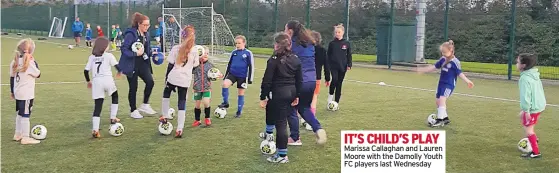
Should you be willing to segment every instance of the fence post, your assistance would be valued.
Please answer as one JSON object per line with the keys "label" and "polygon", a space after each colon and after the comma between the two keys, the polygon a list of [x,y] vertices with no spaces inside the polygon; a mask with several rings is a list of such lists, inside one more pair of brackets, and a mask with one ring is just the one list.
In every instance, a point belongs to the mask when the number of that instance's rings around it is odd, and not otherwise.
{"label": "fence post", "polygon": [[449,0],[445,0],[445,5],[444,22],[444,40],[447,41],[448,39],[448,26],[449,28],[448,24],[449,8]]}
{"label": "fence post", "polygon": [[306,7],[306,28],[310,29],[311,24],[310,23],[310,0],[307,0]]}
{"label": "fence post", "polygon": [[387,60],[388,68],[391,69],[391,47],[393,30],[394,20],[394,0],[391,0],[390,9],[390,17],[388,33],[388,41],[387,50],[388,48],[387,55]]}
{"label": "fence post", "polygon": [[349,42],[349,9],[350,11],[349,6],[349,2],[350,4],[349,0],[346,0],[345,7],[345,29],[346,27],[345,32],[346,41],[347,39]]}
{"label": "fence post", "polygon": [[279,31],[277,30],[278,18],[278,0],[275,0],[274,11],[274,28],[275,32]]}
{"label": "fence post", "polygon": [[[246,36],[248,41],[249,39],[249,14],[250,4],[250,0],[245,0],[246,2],[246,23],[245,38]],[[245,47],[248,47],[248,43],[247,46]]]}
{"label": "fence post", "polygon": [[511,5],[512,9],[511,10],[510,23],[509,42],[508,69],[508,80],[511,80],[512,78],[512,63],[514,58],[515,46],[515,28],[516,4],[516,0],[512,0],[512,4]]}
{"label": "fence post", "polygon": [[222,0],[222,5],[223,3],[222,9],[223,7],[222,11],[222,15],[225,16],[226,4],[226,0]]}

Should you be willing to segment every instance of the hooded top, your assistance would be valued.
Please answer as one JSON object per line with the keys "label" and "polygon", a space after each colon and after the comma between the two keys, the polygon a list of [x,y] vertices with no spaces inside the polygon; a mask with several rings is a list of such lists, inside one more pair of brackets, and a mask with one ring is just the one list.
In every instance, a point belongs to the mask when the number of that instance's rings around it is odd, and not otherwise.
{"label": "hooded top", "polygon": [[311,44],[303,45],[299,44],[296,36],[292,36],[292,53],[298,56],[301,62],[302,72],[303,75],[302,82],[316,82],[316,78],[315,55],[315,46]]}
{"label": "hooded top", "polygon": [[544,111],[547,103],[546,102],[545,96],[542,83],[539,76],[540,76],[538,69],[533,68],[528,70],[521,72],[519,82],[518,80],[520,95],[519,93],[520,99],[520,106],[522,111],[529,113],[538,113]]}
{"label": "hooded top", "polygon": [[151,56],[151,51],[149,41],[149,34],[147,31],[143,40],[141,40],[138,34],[138,28],[133,27],[127,29],[124,34],[124,40],[121,47],[121,56],[119,62],[119,66],[121,69],[123,74],[125,74],[129,76],[133,74],[136,69],[136,64],[143,63],[150,71],[153,75],[150,58],[144,59],[143,60],[143,56],[136,56],[136,53],[132,51],[132,44],[139,41],[143,43],[144,47],[144,54]]}
{"label": "hooded top", "polygon": [[300,60],[297,56],[291,53],[285,54],[275,54],[270,57],[267,62],[267,66],[263,77],[261,87],[260,100],[264,100],[267,98],[271,98],[270,93],[275,88],[294,85],[296,88],[296,97],[299,97],[300,95],[302,80],[302,68]]}
{"label": "hooded top", "polygon": [[328,58],[330,65],[331,70],[346,70],[349,66],[351,69],[352,65],[352,55],[350,42],[345,39],[340,40],[336,38],[334,40],[329,43],[328,50]]}

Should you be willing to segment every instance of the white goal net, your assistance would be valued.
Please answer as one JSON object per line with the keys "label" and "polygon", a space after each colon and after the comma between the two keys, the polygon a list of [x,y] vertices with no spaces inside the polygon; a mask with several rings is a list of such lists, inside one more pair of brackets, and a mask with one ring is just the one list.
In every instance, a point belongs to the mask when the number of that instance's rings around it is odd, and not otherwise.
{"label": "white goal net", "polygon": [[53,17],[53,18],[49,33],[49,37],[58,38],[63,38],[63,36],[67,20],[67,17],[65,17],[63,21],[62,19],[55,17]]}
{"label": "white goal net", "polygon": [[165,52],[169,51],[174,45],[180,44],[180,29],[188,25],[194,26],[196,33],[196,44],[207,46],[210,50],[210,55],[216,57],[230,53],[234,45],[234,37],[222,14],[217,14],[213,9],[213,5],[211,7],[174,8],[163,8],[163,13],[165,24],[164,36],[163,43],[165,48]]}

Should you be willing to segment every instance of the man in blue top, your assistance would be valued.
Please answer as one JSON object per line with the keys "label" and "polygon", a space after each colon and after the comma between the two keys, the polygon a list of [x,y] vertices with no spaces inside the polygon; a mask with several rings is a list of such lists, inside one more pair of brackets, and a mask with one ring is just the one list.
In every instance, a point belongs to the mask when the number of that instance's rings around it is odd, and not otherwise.
{"label": "man in blue top", "polygon": [[240,35],[235,38],[236,51],[235,49],[231,54],[231,57],[228,64],[222,88],[223,103],[218,106],[220,108],[229,108],[229,88],[232,84],[237,83],[238,93],[238,108],[236,114],[236,118],[240,118],[244,104],[244,94],[247,87],[247,82],[252,85],[254,73],[254,60],[253,55],[251,51],[245,48],[246,40],[244,36]]}
{"label": "man in blue top", "polygon": [[79,19],[79,17],[76,17],[75,22],[73,22],[72,27],[72,32],[73,32],[76,45],[76,47],[79,46],[81,36],[81,32],[82,32],[84,28],[83,24]]}

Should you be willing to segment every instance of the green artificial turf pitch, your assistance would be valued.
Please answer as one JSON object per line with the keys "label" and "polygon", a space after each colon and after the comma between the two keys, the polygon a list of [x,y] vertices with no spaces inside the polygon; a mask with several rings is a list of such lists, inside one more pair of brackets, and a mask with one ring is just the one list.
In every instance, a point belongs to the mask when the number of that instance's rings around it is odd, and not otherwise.
{"label": "green artificial turf pitch", "polygon": [[[35,103],[30,124],[44,124],[48,129],[48,136],[40,145],[24,146],[12,141],[14,126],[14,101],[10,100],[8,68],[17,40],[10,37],[2,37],[2,69],[1,126],[2,172],[248,172],[340,172],[340,130],[429,130],[425,123],[426,116],[436,111],[434,92],[439,77],[435,74],[420,75],[415,73],[362,68],[354,68],[347,73],[339,112],[329,112],[325,110],[327,89],[322,85],[317,116],[328,133],[328,143],[324,146],[315,145],[314,133],[301,129],[303,146],[288,147],[290,162],[283,165],[268,163],[259,151],[258,133],[264,130],[264,110],[258,106],[259,86],[265,65],[265,59],[257,59],[255,63],[257,68],[254,84],[248,86],[243,116],[240,120],[232,117],[236,107],[229,108],[229,115],[224,119],[214,119],[211,128],[195,128],[189,127],[193,120],[193,101],[189,95],[186,126],[182,139],[159,135],[157,129],[157,117],[148,117],[138,120],[130,119],[127,96],[128,86],[125,78],[116,79],[120,100],[118,116],[126,128],[122,137],[112,137],[108,133],[109,102],[105,102],[102,114],[102,139],[91,139],[91,119],[93,104],[90,91],[83,82],[83,69],[91,50],[82,48],[67,49],[68,40],[47,40],[64,44],[36,42],[37,47],[34,55],[41,68],[42,76],[37,82]],[[477,87],[469,89],[459,80],[455,93],[448,101],[448,113],[453,123],[443,128],[446,132],[446,172],[556,172],[559,168],[559,107],[549,105],[542,115],[536,129],[543,158],[536,160],[521,159],[515,145],[524,135],[518,116],[519,108],[517,83],[512,81],[473,79]],[[164,74],[166,66],[154,66],[156,84],[150,102],[155,110],[160,111]],[[559,105],[559,87],[545,85],[548,104]],[[213,108],[221,102],[220,84],[214,81]],[[237,104],[236,89],[231,89],[230,98],[232,106]],[[138,100],[142,100],[143,81],[139,83]],[[176,94],[171,97],[171,104],[176,110]],[[388,86],[375,85],[382,81]],[[120,53],[114,52],[118,59]],[[225,68],[221,63],[220,70]]]}

